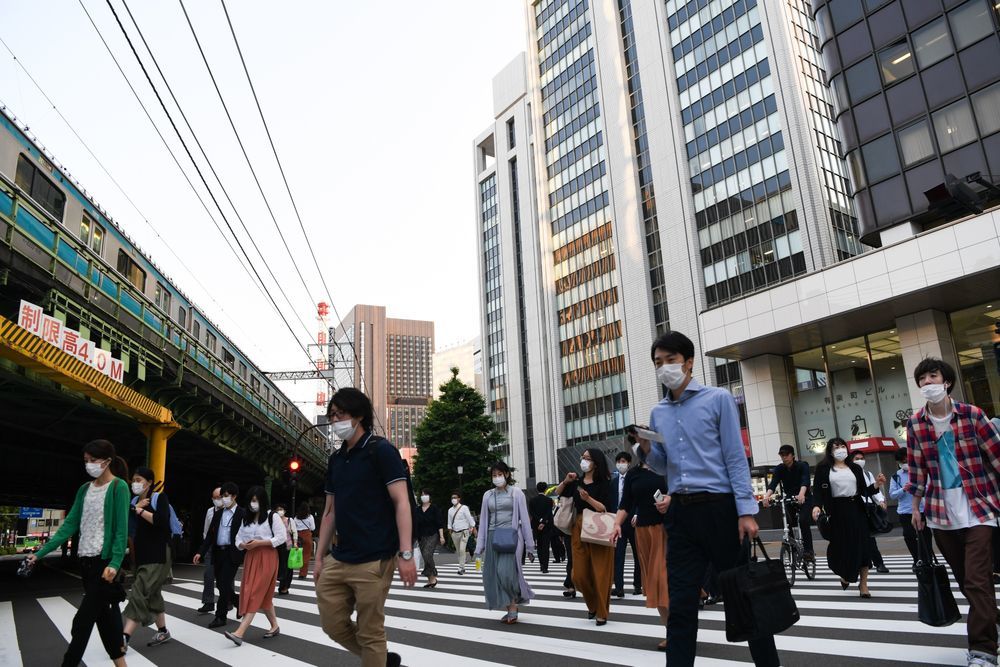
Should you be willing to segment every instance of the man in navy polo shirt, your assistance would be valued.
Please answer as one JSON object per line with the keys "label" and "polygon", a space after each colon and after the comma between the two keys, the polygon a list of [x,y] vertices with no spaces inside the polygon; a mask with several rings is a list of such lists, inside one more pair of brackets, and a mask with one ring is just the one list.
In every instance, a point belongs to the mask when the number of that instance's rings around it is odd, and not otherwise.
{"label": "man in navy polo shirt", "polygon": [[[384,438],[372,434],[373,406],[365,393],[348,386],[337,391],[329,402],[328,415],[335,436],[342,440],[342,446],[329,457],[326,485],[326,503],[320,524],[318,554],[314,571],[317,600],[323,630],[335,641],[362,659],[362,667],[398,667],[401,663],[400,655],[387,652],[384,618],[384,607],[395,568],[406,586],[414,586],[417,576],[412,550],[412,514],[406,474],[398,450]],[[357,623],[350,618],[356,609]],[[338,538],[331,551],[334,534]]]}

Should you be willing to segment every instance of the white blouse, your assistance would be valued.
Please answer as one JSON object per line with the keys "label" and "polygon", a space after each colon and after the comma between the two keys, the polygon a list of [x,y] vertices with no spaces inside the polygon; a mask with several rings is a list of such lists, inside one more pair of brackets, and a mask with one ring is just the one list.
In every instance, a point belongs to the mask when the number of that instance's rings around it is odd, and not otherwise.
{"label": "white blouse", "polygon": [[92,557],[101,555],[103,548],[105,523],[104,508],[107,491],[113,482],[98,486],[92,482],[86,492],[80,522],[80,545],[78,551],[79,556],[86,557]]}
{"label": "white blouse", "polygon": [[271,527],[268,526],[267,522],[244,524],[240,526],[236,539],[236,545],[238,549],[245,550],[246,543],[255,540],[265,539],[271,542],[272,547],[277,547],[285,543],[287,539],[287,534],[281,517],[275,513],[271,513]]}
{"label": "white blouse", "polygon": [[295,527],[297,532],[310,531],[315,531],[315,522],[314,518],[310,513],[304,521],[297,518],[294,519]]}
{"label": "white blouse", "polygon": [[830,472],[830,479],[831,493],[832,497],[837,498],[853,497],[858,494],[857,485],[857,479],[852,469],[848,468],[839,469],[835,467],[831,467]]}

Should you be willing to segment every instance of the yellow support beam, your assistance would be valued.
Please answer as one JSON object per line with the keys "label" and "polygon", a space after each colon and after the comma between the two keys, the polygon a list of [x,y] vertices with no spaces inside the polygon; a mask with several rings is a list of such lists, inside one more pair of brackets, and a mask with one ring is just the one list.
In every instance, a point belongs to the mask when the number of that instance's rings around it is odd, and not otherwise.
{"label": "yellow support beam", "polygon": [[173,422],[169,424],[148,424],[141,426],[142,432],[147,436],[148,444],[148,465],[153,470],[156,480],[162,482],[165,486],[165,476],[167,445],[169,438],[180,429],[179,425]]}

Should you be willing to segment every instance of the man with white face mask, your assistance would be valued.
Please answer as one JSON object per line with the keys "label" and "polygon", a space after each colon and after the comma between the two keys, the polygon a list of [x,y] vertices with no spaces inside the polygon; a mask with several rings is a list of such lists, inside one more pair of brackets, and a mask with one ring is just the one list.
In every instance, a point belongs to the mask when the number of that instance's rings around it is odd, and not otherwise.
{"label": "man with white face mask", "polygon": [[640,563],[636,556],[637,552],[633,522],[634,508],[619,508],[621,498],[622,498],[626,475],[631,467],[632,455],[626,451],[619,451],[615,457],[615,469],[611,474],[611,502],[609,511],[616,512],[620,509],[624,509],[628,514],[622,526],[622,534],[615,546],[614,581],[613,595],[618,598],[624,598],[624,569],[626,557],[626,545],[631,545],[634,566],[633,573],[633,594],[642,595],[642,579]]}
{"label": "man with white face mask", "polygon": [[243,561],[243,552],[236,547],[236,536],[243,521],[244,511],[238,504],[239,487],[233,482],[225,482],[220,488],[222,506],[214,515],[207,534],[192,562],[196,565],[210,553],[214,571],[214,575],[219,594],[216,604],[215,617],[208,628],[224,627],[227,623],[228,610],[238,605],[238,596],[234,591],[234,581],[238,570]]}
{"label": "man with white face mask", "polygon": [[[211,559],[211,551],[208,551],[204,563],[202,605],[197,611],[202,614],[212,612],[215,605],[215,591],[214,570]],[[204,521],[203,534],[203,540],[207,537],[215,513],[222,508],[221,487],[216,487],[212,492],[212,505],[207,509]]]}
{"label": "man with white face mask", "polygon": [[969,605],[967,620],[968,645],[967,664],[971,666],[997,665],[997,608],[993,579],[992,537],[1000,514],[1000,494],[997,487],[997,477],[1000,472],[1000,435],[980,408],[953,400],[950,395],[958,377],[951,365],[937,358],[926,358],[915,367],[913,377],[926,403],[909,420],[907,426],[907,450],[908,480],[904,488],[912,497],[911,522],[917,531],[923,530],[924,520],[918,505],[923,498],[927,525],[931,528],[940,551],[947,561]]}
{"label": "man with white face mask", "polygon": [[[657,379],[667,390],[665,397],[653,408],[650,418],[650,429],[657,432],[663,442],[653,442],[638,437],[640,459],[656,472],[666,476],[669,493],[656,507],[665,506],[665,523],[668,535],[669,555],[667,559],[670,605],[667,633],[667,663],[673,667],[693,667],[696,655],[700,588],[710,564],[720,573],[736,566],[744,537],[755,538],[759,530],[754,516],[759,510],[751,485],[750,471],[740,432],[739,413],[733,396],[724,389],[703,386],[692,377],[695,352],[693,341],[676,331],[663,334],[654,342],[651,351]],[[751,655],[757,667],[778,667],[780,663],[773,636],[764,636],[748,641]]]}

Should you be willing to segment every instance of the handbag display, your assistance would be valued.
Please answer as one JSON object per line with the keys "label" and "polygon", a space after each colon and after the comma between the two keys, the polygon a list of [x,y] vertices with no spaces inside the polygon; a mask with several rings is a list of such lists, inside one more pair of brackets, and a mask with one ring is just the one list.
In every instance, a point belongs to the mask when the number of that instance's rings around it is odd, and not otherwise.
{"label": "handbag display", "polygon": [[581,527],[581,541],[601,546],[614,547],[612,537],[614,530],[616,514],[609,512],[598,512],[588,509],[584,509]]}
{"label": "handbag display", "polygon": [[[950,625],[960,620],[961,615],[951,590],[947,568],[938,562],[935,554],[931,553],[931,558],[930,562],[920,559],[914,569],[918,584],[918,617],[921,623],[934,627],[942,627]],[[927,553],[921,547],[920,535],[918,531],[917,536],[917,545],[918,553]]]}
{"label": "handbag display", "polygon": [[300,569],[303,565],[303,549],[300,547],[293,547],[288,550],[287,567],[293,570]]}
{"label": "handbag display", "polygon": [[[781,562],[768,556],[760,539],[755,537],[753,544],[755,557],[751,560],[749,538],[745,538],[741,546],[743,563],[718,574],[719,589],[725,602],[724,609],[727,642],[740,642],[764,637],[782,632],[796,623],[800,618]],[[758,547],[764,556],[764,561],[756,560],[756,551]]]}
{"label": "handbag display", "polygon": [[889,533],[892,529],[892,525],[889,521],[887,511],[877,504],[873,502],[865,502],[865,509],[869,527],[872,533],[880,534]]}
{"label": "handbag display", "polygon": [[576,509],[573,497],[560,497],[558,506],[553,516],[553,523],[558,530],[567,535],[571,535],[576,518]]}

